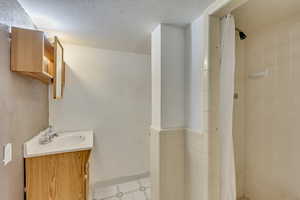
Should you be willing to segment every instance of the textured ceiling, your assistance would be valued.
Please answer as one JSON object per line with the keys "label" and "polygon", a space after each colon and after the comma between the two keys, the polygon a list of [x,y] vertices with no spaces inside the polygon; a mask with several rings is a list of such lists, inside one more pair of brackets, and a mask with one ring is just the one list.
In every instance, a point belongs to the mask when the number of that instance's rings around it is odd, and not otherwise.
{"label": "textured ceiling", "polygon": [[183,26],[200,16],[202,11],[215,0],[18,0],[32,18],[34,22],[40,29],[45,30],[52,34],[58,35],[63,41],[78,44],[108,49],[141,53],[150,53],[150,33],[157,24],[162,23],[173,24]]}

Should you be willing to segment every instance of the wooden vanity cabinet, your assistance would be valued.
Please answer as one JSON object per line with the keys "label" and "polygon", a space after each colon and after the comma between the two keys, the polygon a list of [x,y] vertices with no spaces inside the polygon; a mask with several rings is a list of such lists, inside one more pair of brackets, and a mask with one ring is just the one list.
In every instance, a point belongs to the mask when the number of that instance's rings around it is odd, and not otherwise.
{"label": "wooden vanity cabinet", "polygon": [[45,83],[51,83],[54,76],[54,47],[45,36],[44,32],[36,30],[25,29],[14,27],[12,27],[11,36],[11,71],[18,72],[22,74],[27,75],[40,80]]}
{"label": "wooden vanity cabinet", "polygon": [[89,170],[89,164],[90,150],[85,150],[87,151],[83,151],[64,153],[56,154],[30,158],[25,159],[26,199],[29,200],[88,200]]}

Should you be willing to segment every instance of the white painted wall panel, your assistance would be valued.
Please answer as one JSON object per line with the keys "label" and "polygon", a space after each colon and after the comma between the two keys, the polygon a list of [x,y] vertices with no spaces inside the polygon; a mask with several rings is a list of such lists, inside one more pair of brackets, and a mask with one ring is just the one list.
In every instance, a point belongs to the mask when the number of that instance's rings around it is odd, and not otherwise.
{"label": "white painted wall panel", "polygon": [[162,128],[166,129],[175,128],[184,128],[184,78],[185,56],[185,29],[169,25],[163,25],[162,28],[162,42],[161,40],[162,48],[161,56],[162,60]]}
{"label": "white painted wall panel", "polygon": [[65,58],[66,62],[69,66],[66,72],[66,85],[64,99],[57,101],[52,101],[54,104],[50,112],[53,119],[54,127],[59,130],[94,129],[95,133],[95,137],[93,177],[94,182],[102,181],[124,176],[128,176],[142,173],[149,170],[149,151],[148,138],[151,116],[151,100],[150,93],[151,85],[150,81],[151,75],[150,56],[146,55],[105,50],[65,44]]}
{"label": "white painted wall panel", "polygon": [[152,69],[151,67],[152,81],[152,124],[151,126],[156,129],[160,129],[161,127],[161,90],[161,60],[162,62],[161,55],[161,25],[160,25],[156,27],[156,29],[152,32],[151,37],[151,48],[152,46],[151,55],[151,63]]}
{"label": "white painted wall panel", "polygon": [[152,33],[152,106],[152,127],[159,129],[181,128],[184,127],[184,77],[185,55],[185,30],[182,28],[164,24],[157,27]]}
{"label": "white painted wall panel", "polygon": [[204,38],[204,30],[205,26],[204,17],[202,16],[192,22],[187,30],[187,45],[186,43],[187,58],[185,70],[185,124],[187,128],[199,131],[204,131],[203,117],[203,113],[208,105],[205,105],[205,95],[207,98],[207,94],[202,86],[205,84],[205,78],[204,73],[207,73],[205,68],[204,61],[204,51],[205,47]]}

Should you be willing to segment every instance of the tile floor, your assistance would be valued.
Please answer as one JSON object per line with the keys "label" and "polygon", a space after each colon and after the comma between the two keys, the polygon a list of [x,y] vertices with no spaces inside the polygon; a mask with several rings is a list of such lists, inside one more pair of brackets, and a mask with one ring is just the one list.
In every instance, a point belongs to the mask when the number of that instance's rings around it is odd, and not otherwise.
{"label": "tile floor", "polygon": [[151,196],[150,197],[151,192],[151,188],[150,179],[148,178],[144,178],[132,181],[114,185],[99,188],[94,192],[94,196],[93,200],[150,200]]}

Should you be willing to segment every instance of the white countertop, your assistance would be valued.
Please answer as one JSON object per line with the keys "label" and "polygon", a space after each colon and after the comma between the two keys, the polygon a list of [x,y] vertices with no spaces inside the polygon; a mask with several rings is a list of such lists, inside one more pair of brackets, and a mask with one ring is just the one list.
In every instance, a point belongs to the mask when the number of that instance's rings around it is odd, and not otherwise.
{"label": "white countertop", "polygon": [[62,153],[79,151],[92,149],[93,147],[93,132],[92,130],[88,130],[86,131],[78,131],[62,132],[58,133],[58,136],[53,138],[53,139],[50,143],[46,144],[40,144],[39,142],[39,138],[42,137],[42,133],[34,137],[28,141],[24,144],[24,156],[25,158],[42,156],[47,155]]}

